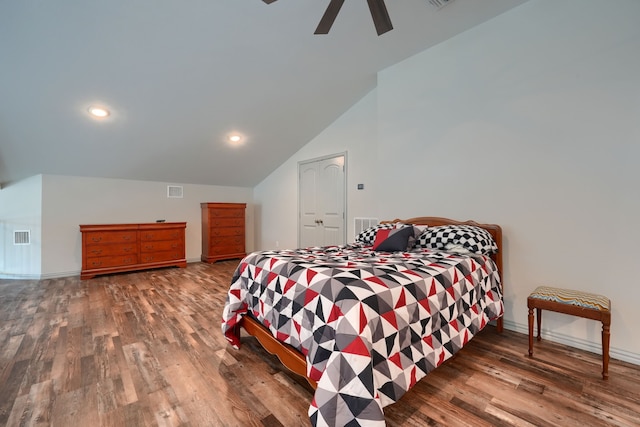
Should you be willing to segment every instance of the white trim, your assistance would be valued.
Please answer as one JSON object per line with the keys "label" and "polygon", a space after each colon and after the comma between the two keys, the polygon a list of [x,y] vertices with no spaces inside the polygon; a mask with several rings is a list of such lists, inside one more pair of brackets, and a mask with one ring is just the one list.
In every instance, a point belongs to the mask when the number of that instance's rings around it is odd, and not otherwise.
{"label": "white trim", "polygon": [[[39,280],[41,279],[40,275],[30,274],[0,274],[0,280],[8,279],[11,280]],[[62,277],[64,276],[59,276]]]}
{"label": "white trim", "polygon": [[[594,343],[594,342],[555,332],[542,328],[541,335],[543,339],[583,350],[598,354],[602,354],[602,347],[600,342]],[[635,353],[610,346],[610,358],[619,360],[637,365],[640,365],[640,354]],[[504,325],[505,329],[521,333],[528,336],[528,323],[527,325],[505,320]]]}

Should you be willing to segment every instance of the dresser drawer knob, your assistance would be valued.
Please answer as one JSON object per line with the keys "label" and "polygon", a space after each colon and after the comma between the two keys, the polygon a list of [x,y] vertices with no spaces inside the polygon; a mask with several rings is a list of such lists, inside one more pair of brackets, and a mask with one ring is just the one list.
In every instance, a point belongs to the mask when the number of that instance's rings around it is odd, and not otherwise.
{"label": "dresser drawer knob", "polygon": [[92,266],[97,267],[98,267],[102,265],[102,261],[92,261]]}
{"label": "dresser drawer knob", "polygon": [[100,236],[96,237],[92,237],[92,241],[95,242],[100,242],[102,239],[102,237]]}
{"label": "dresser drawer knob", "polygon": [[102,253],[102,249],[95,249],[91,251],[94,255],[97,255]]}

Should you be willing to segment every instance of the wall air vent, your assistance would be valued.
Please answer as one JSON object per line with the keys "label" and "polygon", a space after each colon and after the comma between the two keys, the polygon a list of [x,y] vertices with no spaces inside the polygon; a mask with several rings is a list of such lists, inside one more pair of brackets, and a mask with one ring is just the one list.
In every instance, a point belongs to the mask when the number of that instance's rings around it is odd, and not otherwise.
{"label": "wall air vent", "polygon": [[454,1],[452,0],[429,0],[428,2],[429,4],[437,9],[439,9],[452,2]]}
{"label": "wall air vent", "polygon": [[378,224],[378,219],[374,218],[354,217],[354,239],[361,232],[365,230]]}
{"label": "wall air vent", "polygon": [[30,245],[30,230],[15,230],[14,233],[14,245]]}
{"label": "wall air vent", "polygon": [[173,186],[169,185],[171,186],[167,186],[167,197],[170,198],[183,198],[183,187],[181,186]]}

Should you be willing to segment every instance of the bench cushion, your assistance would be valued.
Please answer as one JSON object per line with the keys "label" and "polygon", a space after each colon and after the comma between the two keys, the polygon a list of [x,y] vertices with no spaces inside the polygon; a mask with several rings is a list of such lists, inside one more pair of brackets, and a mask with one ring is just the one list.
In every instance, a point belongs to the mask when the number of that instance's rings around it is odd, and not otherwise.
{"label": "bench cushion", "polygon": [[611,305],[610,300],[606,297],[601,295],[579,291],[545,286],[538,286],[528,298],[558,302],[557,303],[572,305],[595,310],[604,311],[610,311]]}

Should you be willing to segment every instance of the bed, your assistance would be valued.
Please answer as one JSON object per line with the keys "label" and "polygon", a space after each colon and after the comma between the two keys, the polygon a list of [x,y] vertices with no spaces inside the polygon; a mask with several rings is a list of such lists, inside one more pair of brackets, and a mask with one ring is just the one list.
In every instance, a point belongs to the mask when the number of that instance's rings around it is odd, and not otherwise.
{"label": "bed", "polygon": [[307,378],[316,391],[308,411],[312,426],[385,425],[383,408],[396,401],[419,380],[452,356],[491,321],[495,321],[498,333],[503,329],[502,230],[498,225],[431,217],[418,217],[402,220],[386,221],[359,234],[355,242],[348,245],[278,251],[253,252],[242,259],[234,273],[223,313],[222,332],[234,348],[240,348],[240,328],[255,337],[267,351],[276,355],[287,368]]}

